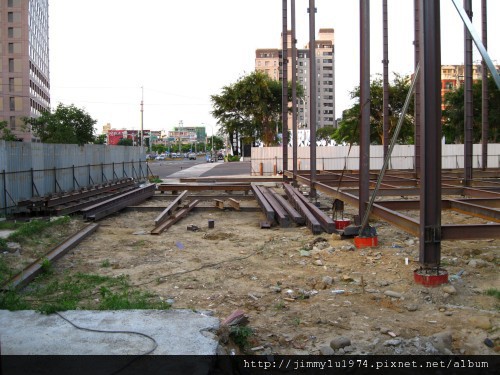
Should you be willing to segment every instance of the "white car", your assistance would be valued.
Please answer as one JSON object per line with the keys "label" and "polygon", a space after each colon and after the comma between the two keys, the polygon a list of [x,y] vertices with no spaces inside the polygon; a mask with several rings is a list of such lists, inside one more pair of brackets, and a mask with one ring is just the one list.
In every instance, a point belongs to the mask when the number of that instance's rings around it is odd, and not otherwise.
{"label": "white car", "polygon": [[196,160],[197,158],[197,157],[196,153],[193,152],[188,154],[188,159],[191,160]]}
{"label": "white car", "polygon": [[165,160],[165,155],[158,155],[156,158],[156,160]]}

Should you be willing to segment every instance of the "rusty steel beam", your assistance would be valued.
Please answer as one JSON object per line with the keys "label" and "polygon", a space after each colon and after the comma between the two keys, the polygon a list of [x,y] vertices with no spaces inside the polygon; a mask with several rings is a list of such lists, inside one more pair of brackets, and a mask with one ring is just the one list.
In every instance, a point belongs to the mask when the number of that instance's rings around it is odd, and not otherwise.
{"label": "rusty steel beam", "polygon": [[304,204],[307,208],[312,214],[320,223],[324,231],[330,234],[335,231],[335,224],[333,220],[317,207],[308,201],[307,198],[302,195],[298,190],[294,188],[289,185],[284,185],[285,189],[286,189],[294,193]]}
{"label": "rusty steel beam", "polygon": [[377,203],[373,205],[372,212],[373,215],[385,220],[390,223],[403,230],[418,237],[419,231],[419,221],[415,219],[409,217],[396,211],[390,210]]}
{"label": "rusty steel beam", "polygon": [[474,204],[467,201],[452,200],[448,200],[450,203],[450,208],[455,211],[473,216],[479,217],[491,221],[500,222],[500,209],[490,208]]}
{"label": "rusty steel beam", "polygon": [[191,184],[196,183],[203,183],[207,184],[222,183],[230,184],[241,183],[245,183],[249,184],[252,182],[274,182],[278,183],[283,181],[283,176],[278,176],[274,177],[270,176],[239,177],[233,176],[228,176],[226,177],[222,176],[220,177],[188,177],[180,178],[179,181],[181,183],[187,183]]}
{"label": "rusty steel beam", "polygon": [[28,266],[22,271],[13,277],[2,286],[3,290],[13,289],[11,288],[19,289],[24,287],[37,277],[38,275],[42,273],[42,264],[45,259],[49,260],[50,262],[54,262],[59,259],[72,249],[82,241],[97,230],[99,224],[92,223],[94,224],[88,224],[86,227],[69,237],[46,254],[43,258],[39,258]]}
{"label": "rusty steel beam", "polygon": [[186,198],[188,194],[188,190],[185,190],[177,197],[155,218],[154,222],[155,226],[157,226],[162,222],[168,219],[168,217],[172,215],[173,211],[181,204],[182,199]]}
{"label": "rusty steel beam", "polygon": [[252,183],[251,186],[254,195],[266,218],[271,224],[275,222],[275,213],[272,207],[266,199],[260,190],[258,186]]}
{"label": "rusty steel beam", "polygon": [[[473,175],[473,108],[473,94],[472,90],[473,80],[473,46],[472,37],[466,25],[464,25],[464,71],[465,75],[464,80],[464,177],[464,186],[471,186]],[[465,12],[466,12],[470,20],[472,21],[472,0],[464,0],[463,3]]]}
{"label": "rusty steel beam", "polygon": [[195,191],[210,191],[214,190],[229,191],[247,191],[251,190],[250,183],[211,183],[203,184],[199,184],[161,184],[157,185],[157,190],[162,191],[178,191],[182,190]]}
{"label": "rusty steel beam", "polygon": [[320,223],[316,218],[309,210],[308,208],[294,191],[288,183],[283,185],[286,194],[287,194],[289,200],[296,210],[304,217],[306,224],[313,234],[318,234],[322,232],[322,227]]}
{"label": "rusty steel beam", "polygon": [[316,13],[315,0],[309,0],[309,52],[310,56],[309,61],[309,86],[310,90],[309,101],[309,118],[310,140],[310,169],[311,177],[310,194],[312,198],[316,198],[316,190],[315,186],[317,169],[316,165],[317,161],[316,144],[317,138],[316,134],[317,128],[317,71],[316,57],[315,20]]}
{"label": "rusty steel beam", "polygon": [[[489,127],[489,96],[487,63],[483,57],[481,65],[482,67],[482,137],[481,141],[482,147],[482,169],[485,170],[488,164],[488,149]],[[487,24],[488,26],[487,13],[487,0],[481,0],[481,5],[482,13],[481,11],[482,29],[482,41],[485,48],[487,50],[488,38],[488,31]]]}
{"label": "rusty steel beam", "polygon": [[[281,113],[282,121],[282,155],[283,159],[282,164],[282,170],[284,171],[288,170],[288,98],[288,5],[288,0],[282,0],[282,115]],[[295,61],[293,61],[294,65]]]}
{"label": "rusty steel beam", "polygon": [[500,239],[500,224],[467,224],[465,225],[443,225],[441,230],[442,240],[469,240],[478,239],[482,240],[487,239]]}
{"label": "rusty steel beam", "polygon": [[106,216],[119,211],[129,205],[137,204],[153,196],[155,191],[155,185],[153,184],[140,188],[138,188],[105,201],[81,210],[84,218],[88,220],[98,220]]}
{"label": "rusty steel beam", "polygon": [[190,202],[188,206],[183,208],[175,213],[175,214],[154,228],[150,233],[153,235],[158,235],[176,223],[189,214],[189,212],[201,201],[197,200],[193,200],[195,201]]}
{"label": "rusty steel beam", "polygon": [[466,199],[454,199],[457,201],[461,201],[473,204],[479,206],[491,208],[500,208],[500,199],[498,198],[470,198]]}
{"label": "rusty steel beam", "polygon": [[296,223],[300,225],[304,225],[305,224],[305,220],[302,216],[288,201],[275,191],[273,189],[269,189],[270,192],[273,196],[287,212],[290,218]]}
{"label": "rusty steel beam", "polygon": [[281,227],[285,228],[290,226],[290,218],[287,212],[280,204],[271,194],[266,187],[258,187],[263,195],[265,199],[266,199],[273,209],[275,213],[275,218]]}

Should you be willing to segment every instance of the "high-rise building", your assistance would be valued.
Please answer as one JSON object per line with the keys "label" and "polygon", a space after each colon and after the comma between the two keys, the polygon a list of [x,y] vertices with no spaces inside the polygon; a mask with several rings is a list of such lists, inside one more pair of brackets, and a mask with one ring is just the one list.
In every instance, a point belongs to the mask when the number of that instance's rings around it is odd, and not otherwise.
{"label": "high-rise building", "polygon": [[[316,43],[317,95],[316,105],[317,117],[317,128],[328,126],[336,126],[335,115],[335,75],[334,40],[334,29],[320,29]],[[304,89],[304,98],[298,99],[297,106],[297,116],[298,128],[307,130],[310,129],[309,117],[309,98],[311,94],[310,89],[309,80],[310,52],[308,43],[303,49],[297,49],[297,59],[296,63],[297,71],[297,82],[301,84]],[[256,49],[255,69],[264,72],[274,79],[278,80],[282,80],[282,49],[266,49]],[[289,31],[287,36],[288,54],[288,80],[292,80],[291,41],[291,32]],[[291,118],[289,118],[289,127],[291,127]]]}
{"label": "high-rise building", "polygon": [[23,129],[22,117],[38,117],[42,111],[50,110],[49,41],[48,6],[48,0],[0,0],[0,121],[7,121],[9,129],[20,139],[31,142],[34,138],[29,129]]}

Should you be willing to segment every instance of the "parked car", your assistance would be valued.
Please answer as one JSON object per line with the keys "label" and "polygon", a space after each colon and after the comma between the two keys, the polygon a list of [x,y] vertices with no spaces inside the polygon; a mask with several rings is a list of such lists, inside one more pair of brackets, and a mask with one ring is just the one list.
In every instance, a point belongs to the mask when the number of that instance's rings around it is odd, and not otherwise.
{"label": "parked car", "polygon": [[188,159],[191,160],[196,160],[197,158],[197,157],[196,153],[192,152],[188,154]]}
{"label": "parked car", "polygon": [[165,155],[158,155],[156,158],[156,160],[165,160]]}

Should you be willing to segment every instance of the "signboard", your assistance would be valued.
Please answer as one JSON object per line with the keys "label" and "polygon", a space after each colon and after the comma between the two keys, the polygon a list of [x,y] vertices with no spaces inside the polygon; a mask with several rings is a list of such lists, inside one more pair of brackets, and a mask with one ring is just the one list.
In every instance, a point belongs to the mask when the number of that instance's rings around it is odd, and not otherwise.
{"label": "signboard", "polygon": [[108,145],[117,145],[119,141],[123,138],[127,138],[127,131],[125,130],[109,130],[108,133]]}

